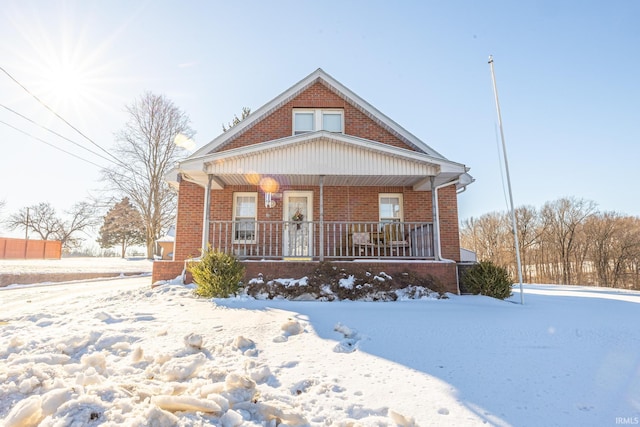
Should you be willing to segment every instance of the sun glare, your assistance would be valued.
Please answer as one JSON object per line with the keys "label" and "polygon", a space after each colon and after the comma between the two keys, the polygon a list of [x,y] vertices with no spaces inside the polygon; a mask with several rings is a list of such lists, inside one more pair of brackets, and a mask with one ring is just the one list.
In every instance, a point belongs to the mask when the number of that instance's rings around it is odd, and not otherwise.
{"label": "sun glare", "polygon": [[70,118],[88,119],[98,115],[106,109],[111,111],[114,102],[120,105],[124,103],[113,89],[113,85],[117,78],[114,74],[117,68],[118,57],[110,57],[114,40],[112,35],[106,36],[95,30],[98,18],[90,12],[76,17],[75,10],[56,9],[56,13],[44,15],[45,9],[32,9],[18,8],[10,12],[10,22],[20,35],[9,47],[14,63],[11,69],[20,81],[39,99],[58,113]]}
{"label": "sun glare", "polygon": [[179,133],[175,136],[174,140],[174,144],[179,147],[183,148],[189,151],[193,151],[195,149],[195,145],[196,145],[195,141],[187,136],[181,133]]}
{"label": "sun glare", "polygon": [[62,103],[68,102],[71,103],[77,103],[81,101],[86,90],[87,79],[81,69],[71,64],[57,64],[44,77],[43,86],[56,101]]}
{"label": "sun glare", "polygon": [[81,54],[83,49],[76,47],[76,54],[72,55],[65,52],[65,47],[46,52],[34,61],[32,72],[35,76],[33,90],[35,94],[47,104],[61,114],[72,114],[78,117],[87,117],[94,113],[97,107],[110,97],[110,94],[105,92],[105,79],[100,77],[103,69],[98,66],[92,58]]}

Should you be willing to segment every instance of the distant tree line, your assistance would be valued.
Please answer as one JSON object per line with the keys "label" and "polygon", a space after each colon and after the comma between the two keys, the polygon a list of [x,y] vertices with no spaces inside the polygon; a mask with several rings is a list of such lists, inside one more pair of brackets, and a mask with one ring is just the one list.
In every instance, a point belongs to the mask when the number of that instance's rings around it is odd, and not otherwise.
{"label": "distant tree line", "polygon": [[[515,210],[523,277],[523,282],[534,283],[571,284],[640,289],[640,218],[613,212],[601,212],[597,210],[595,202],[576,198],[563,198],[544,204],[540,209],[530,206],[522,206]],[[493,212],[462,221],[460,234],[462,247],[475,251],[479,260],[491,261],[508,269],[513,277],[517,278],[516,257],[510,212]]]}

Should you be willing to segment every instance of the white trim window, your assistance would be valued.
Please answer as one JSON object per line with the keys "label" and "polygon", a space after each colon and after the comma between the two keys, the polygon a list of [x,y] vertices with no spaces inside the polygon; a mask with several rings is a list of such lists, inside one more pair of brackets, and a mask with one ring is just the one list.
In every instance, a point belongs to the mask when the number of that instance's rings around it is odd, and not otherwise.
{"label": "white trim window", "polygon": [[235,192],[233,200],[233,239],[235,243],[256,243],[257,201],[258,197],[256,192]]}
{"label": "white trim window", "polygon": [[341,109],[294,109],[292,114],[293,118],[293,135],[322,130],[339,133],[344,133],[344,111]]}
{"label": "white trim window", "polygon": [[398,222],[403,222],[403,199],[401,193],[379,193],[379,220],[381,223]]}

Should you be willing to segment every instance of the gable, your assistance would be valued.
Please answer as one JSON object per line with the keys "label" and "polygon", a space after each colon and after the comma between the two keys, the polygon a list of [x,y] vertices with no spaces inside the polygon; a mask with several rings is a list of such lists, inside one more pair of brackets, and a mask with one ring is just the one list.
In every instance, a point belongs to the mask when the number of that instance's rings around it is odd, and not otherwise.
{"label": "gable", "polygon": [[[281,175],[289,182],[300,180],[299,184],[318,184],[320,175],[340,183],[357,181],[357,185],[411,185],[415,191],[426,191],[444,183],[455,183],[461,189],[473,181],[465,165],[450,161],[320,69],[318,69],[252,113],[245,119],[179,163],[166,176],[167,181],[178,189],[181,178],[217,189],[245,182],[245,173],[263,173]],[[294,136],[293,127],[294,108],[301,112],[301,118],[308,113],[303,110],[313,110],[314,126],[307,123]],[[321,120],[334,115],[337,109],[342,118],[343,132],[329,132]],[[310,170],[299,168],[321,159],[325,159],[313,173],[304,174]],[[346,165],[334,160],[348,158]],[[360,164],[360,156],[367,161]],[[225,162],[227,170],[220,169]]]}
{"label": "gable", "polygon": [[[341,99],[345,106],[349,104],[387,132],[378,132],[379,138],[385,139],[382,133],[388,133],[404,143],[413,150],[446,160],[446,158],[347,88],[321,69],[318,69],[264,105],[253,112],[245,119],[192,154],[190,157],[197,157],[218,151],[231,144],[240,136],[271,115],[314,85],[315,89],[307,93],[312,95],[314,90],[324,91],[320,84],[336,96],[332,100]],[[253,143],[257,140],[264,141],[276,139],[291,134],[291,121],[280,115],[279,120],[269,120],[270,127],[263,126],[255,131],[253,137],[245,137],[246,141],[239,141],[232,146],[237,147],[247,143]],[[364,129],[354,131],[364,137]],[[393,138],[379,142],[393,143]],[[323,98],[319,98],[307,100],[315,102]],[[367,121],[361,121],[361,125]]]}
{"label": "gable", "polygon": [[341,109],[344,113],[344,134],[383,143],[400,148],[411,150],[415,149],[368,116],[361,110],[333,91],[321,81],[317,81],[309,87],[280,107],[260,120],[253,123],[242,132],[227,140],[223,145],[216,147],[215,152],[243,147],[258,143],[274,140],[291,136],[293,132],[293,109],[304,108]]}

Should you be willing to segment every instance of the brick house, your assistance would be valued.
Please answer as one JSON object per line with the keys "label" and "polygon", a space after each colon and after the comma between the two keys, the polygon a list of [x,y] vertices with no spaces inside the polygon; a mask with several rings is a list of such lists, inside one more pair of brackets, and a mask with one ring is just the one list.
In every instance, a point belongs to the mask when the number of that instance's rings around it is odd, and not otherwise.
{"label": "brick house", "polygon": [[384,270],[391,274],[409,269],[415,273],[436,276],[450,292],[458,292],[456,261],[460,260],[457,195],[473,181],[466,166],[447,159],[319,68],[181,162],[167,176],[167,181],[178,190],[178,206],[173,260],[154,262],[153,281],[174,278],[182,272],[186,259],[197,257],[208,244],[219,250],[234,254],[244,261],[248,277],[262,273],[267,277],[302,277],[319,262],[352,263],[384,263]]}

